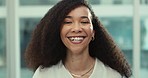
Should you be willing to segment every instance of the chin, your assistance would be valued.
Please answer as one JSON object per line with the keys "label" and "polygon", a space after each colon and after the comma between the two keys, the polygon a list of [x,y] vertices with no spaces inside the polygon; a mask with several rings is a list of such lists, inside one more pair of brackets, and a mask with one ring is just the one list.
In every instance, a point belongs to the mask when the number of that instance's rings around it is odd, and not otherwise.
{"label": "chin", "polygon": [[68,50],[74,54],[79,54],[83,52],[84,50],[85,52],[85,49],[81,47],[74,47],[76,48],[72,47],[72,49]]}

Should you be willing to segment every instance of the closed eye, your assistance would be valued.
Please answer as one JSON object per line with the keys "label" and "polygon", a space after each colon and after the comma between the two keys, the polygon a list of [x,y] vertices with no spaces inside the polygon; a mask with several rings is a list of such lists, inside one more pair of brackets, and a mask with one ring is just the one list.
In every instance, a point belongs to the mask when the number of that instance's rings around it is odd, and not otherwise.
{"label": "closed eye", "polygon": [[83,24],[89,24],[91,22],[80,22]]}
{"label": "closed eye", "polygon": [[63,23],[65,24],[71,24],[73,22],[67,22],[69,21],[65,22]]}

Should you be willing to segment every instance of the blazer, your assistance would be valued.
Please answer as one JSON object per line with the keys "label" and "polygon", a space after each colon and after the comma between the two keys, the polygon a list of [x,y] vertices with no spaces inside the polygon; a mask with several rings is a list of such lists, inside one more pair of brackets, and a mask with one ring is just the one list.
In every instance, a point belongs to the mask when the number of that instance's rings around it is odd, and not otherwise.
{"label": "blazer", "polygon": [[[41,66],[38,67],[33,76],[33,78],[73,78],[73,77],[70,73],[65,67],[62,62],[61,60],[57,65],[52,65],[54,66],[47,68],[43,68],[42,70]],[[95,62],[94,68],[92,73],[89,78],[122,78],[122,76],[115,70],[109,67],[104,65],[100,60],[96,59]]]}

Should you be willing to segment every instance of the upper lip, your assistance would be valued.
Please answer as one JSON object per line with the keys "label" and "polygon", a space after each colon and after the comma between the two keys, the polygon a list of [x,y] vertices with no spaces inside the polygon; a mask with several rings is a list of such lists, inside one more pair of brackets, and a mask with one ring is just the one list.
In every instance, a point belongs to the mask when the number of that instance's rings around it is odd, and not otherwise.
{"label": "upper lip", "polygon": [[68,36],[68,38],[73,37],[81,37],[85,38],[87,36]]}

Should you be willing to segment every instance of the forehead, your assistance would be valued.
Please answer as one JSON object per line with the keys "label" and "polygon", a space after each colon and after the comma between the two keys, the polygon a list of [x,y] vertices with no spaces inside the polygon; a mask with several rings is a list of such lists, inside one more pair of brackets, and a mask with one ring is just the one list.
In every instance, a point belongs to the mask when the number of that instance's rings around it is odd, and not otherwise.
{"label": "forehead", "polygon": [[67,16],[83,16],[81,15],[91,17],[91,15],[90,11],[87,7],[83,6],[80,6],[76,8],[71,11]]}

